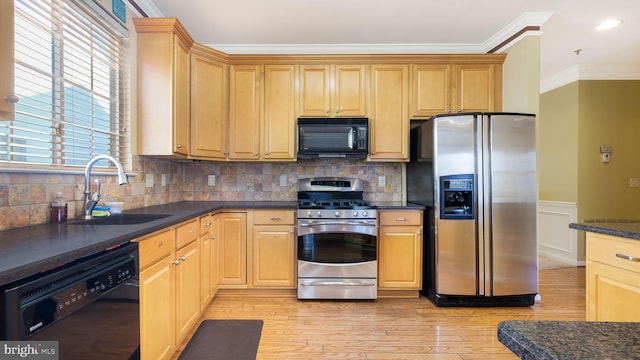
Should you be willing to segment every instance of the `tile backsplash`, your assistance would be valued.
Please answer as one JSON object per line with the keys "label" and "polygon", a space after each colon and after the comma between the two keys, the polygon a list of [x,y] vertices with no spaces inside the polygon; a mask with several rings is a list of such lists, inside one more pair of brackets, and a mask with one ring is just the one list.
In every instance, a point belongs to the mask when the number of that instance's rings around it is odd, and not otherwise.
{"label": "tile backsplash", "polygon": [[[179,162],[140,156],[133,159],[134,176],[130,176],[128,185],[118,185],[116,176],[92,175],[92,189],[94,189],[93,179],[98,178],[102,184],[102,203],[108,201],[125,201],[125,210],[186,200],[270,201],[295,200],[297,196],[297,178],[331,176],[360,178],[366,181],[365,199],[372,201],[401,201],[403,197],[403,163],[370,163],[359,160],[338,159],[322,160],[300,160],[294,163],[251,163]],[[84,175],[67,175],[17,172],[0,172],[0,231],[48,222],[50,217],[50,203],[60,191],[68,204],[69,219],[81,217],[84,194]],[[383,175],[386,185],[380,188],[377,181]],[[214,186],[209,182],[210,174],[216,178]],[[94,167],[93,172],[98,172],[99,168]]]}

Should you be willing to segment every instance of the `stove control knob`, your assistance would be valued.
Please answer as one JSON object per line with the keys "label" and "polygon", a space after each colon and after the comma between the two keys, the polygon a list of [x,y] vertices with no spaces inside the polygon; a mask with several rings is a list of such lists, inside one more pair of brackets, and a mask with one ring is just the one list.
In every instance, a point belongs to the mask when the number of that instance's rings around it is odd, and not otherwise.
{"label": "stove control knob", "polygon": [[312,217],[313,216],[311,211],[307,211],[307,213],[306,213],[308,217]]}
{"label": "stove control knob", "polygon": [[341,215],[340,211],[337,211],[334,213],[335,217],[340,217]]}
{"label": "stove control knob", "polygon": [[367,211],[363,211],[362,214],[363,217],[366,217],[368,215]]}
{"label": "stove control knob", "polygon": [[317,211],[317,213],[316,213],[318,217],[321,217],[322,216],[322,212],[321,211]]}
{"label": "stove control knob", "polygon": [[354,211],[353,213],[353,217],[357,217],[359,215],[357,211]]}

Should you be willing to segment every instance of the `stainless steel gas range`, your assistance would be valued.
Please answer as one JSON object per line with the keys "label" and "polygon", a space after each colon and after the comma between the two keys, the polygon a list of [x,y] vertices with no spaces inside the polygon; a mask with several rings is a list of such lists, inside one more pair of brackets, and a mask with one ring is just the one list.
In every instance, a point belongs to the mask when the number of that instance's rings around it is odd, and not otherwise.
{"label": "stainless steel gas range", "polygon": [[298,299],[377,299],[377,239],[378,227],[377,210],[362,198],[366,182],[359,179],[346,178],[323,177],[299,179],[298,184]]}

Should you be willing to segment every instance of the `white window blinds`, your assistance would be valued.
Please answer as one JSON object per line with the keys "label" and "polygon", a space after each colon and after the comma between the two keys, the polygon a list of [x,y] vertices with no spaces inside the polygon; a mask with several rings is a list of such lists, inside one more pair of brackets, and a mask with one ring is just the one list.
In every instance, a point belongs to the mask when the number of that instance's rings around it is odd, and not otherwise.
{"label": "white window blinds", "polygon": [[128,70],[126,55],[125,39],[118,34],[89,7],[79,6],[67,0],[15,0],[14,26],[15,64],[15,94],[20,100],[15,105],[15,119],[11,121],[0,121],[0,163],[36,165],[40,167],[64,169],[68,167],[83,166],[94,156],[107,153],[120,160],[125,167],[130,168]]}

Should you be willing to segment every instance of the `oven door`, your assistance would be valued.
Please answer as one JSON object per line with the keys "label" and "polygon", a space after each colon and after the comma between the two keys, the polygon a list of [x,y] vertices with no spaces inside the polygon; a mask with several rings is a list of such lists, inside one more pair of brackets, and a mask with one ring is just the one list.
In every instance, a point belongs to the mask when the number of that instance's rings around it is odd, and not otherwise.
{"label": "oven door", "polygon": [[377,225],[376,220],[351,220],[347,219],[333,220],[315,220],[299,219],[298,232],[298,260],[314,263],[333,264],[350,264],[368,262],[377,260]]}
{"label": "oven door", "polygon": [[304,220],[299,219],[298,238],[298,299],[376,299],[377,293],[377,220]]}

